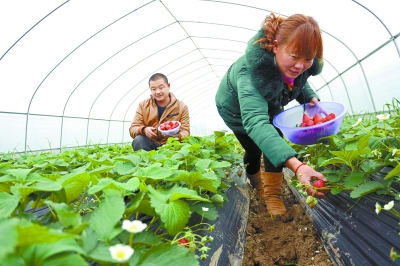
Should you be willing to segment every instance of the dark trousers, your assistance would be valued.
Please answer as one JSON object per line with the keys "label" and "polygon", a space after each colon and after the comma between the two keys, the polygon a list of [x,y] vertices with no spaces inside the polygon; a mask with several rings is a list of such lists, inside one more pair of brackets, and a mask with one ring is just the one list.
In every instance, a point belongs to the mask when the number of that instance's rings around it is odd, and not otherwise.
{"label": "dark trousers", "polygon": [[136,151],[142,149],[146,151],[156,150],[156,149],[161,146],[150,140],[150,139],[143,135],[137,135],[132,142],[132,146],[134,151]]}
{"label": "dark trousers", "polygon": [[[235,134],[235,135],[238,140],[245,151],[243,162],[246,167],[246,172],[251,175],[256,173],[260,170],[261,164],[261,158],[262,152],[258,146],[254,142],[247,134]],[[277,173],[282,172],[282,168],[277,168],[271,163],[267,157],[263,153],[264,167],[265,172],[273,172]]]}

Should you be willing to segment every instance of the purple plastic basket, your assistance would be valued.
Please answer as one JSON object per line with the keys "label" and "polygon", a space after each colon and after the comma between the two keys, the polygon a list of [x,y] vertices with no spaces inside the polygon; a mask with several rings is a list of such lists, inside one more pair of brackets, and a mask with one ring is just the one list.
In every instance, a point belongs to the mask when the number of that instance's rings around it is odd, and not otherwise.
{"label": "purple plastic basket", "polygon": [[303,105],[293,107],[277,115],[273,120],[273,124],[280,129],[286,138],[293,143],[301,145],[309,145],[316,144],[319,138],[337,134],[340,129],[341,123],[348,109],[343,105],[336,102],[319,102],[313,106],[306,104],[305,111],[310,117],[318,113],[323,117],[330,113],[334,113],[336,117],[334,119],[324,123],[307,127],[298,127],[302,120],[304,108]]}

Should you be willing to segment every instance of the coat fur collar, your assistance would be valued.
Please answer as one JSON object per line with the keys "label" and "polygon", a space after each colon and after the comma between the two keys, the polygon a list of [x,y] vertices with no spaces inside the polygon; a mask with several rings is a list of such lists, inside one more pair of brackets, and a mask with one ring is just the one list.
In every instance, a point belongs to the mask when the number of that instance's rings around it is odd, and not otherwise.
{"label": "coat fur collar", "polygon": [[[252,79],[253,85],[257,88],[267,101],[274,102],[279,98],[285,88],[280,72],[274,61],[274,53],[261,48],[259,44],[260,43],[252,44],[264,35],[263,29],[260,29],[256,35],[249,41],[245,54],[246,62],[248,68]],[[316,60],[314,60],[313,65],[307,70],[295,79],[295,85],[303,87],[307,79],[311,75],[318,75],[322,70],[323,63]]]}

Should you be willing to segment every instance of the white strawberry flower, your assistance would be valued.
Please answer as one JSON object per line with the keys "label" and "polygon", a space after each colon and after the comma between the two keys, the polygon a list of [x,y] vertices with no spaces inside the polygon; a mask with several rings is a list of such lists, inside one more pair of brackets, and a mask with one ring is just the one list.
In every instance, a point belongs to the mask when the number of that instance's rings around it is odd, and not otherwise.
{"label": "white strawberry flower", "polygon": [[122,228],[127,231],[131,233],[139,233],[146,229],[147,225],[148,224],[143,223],[139,220],[134,220],[132,221],[128,220],[124,220],[122,224]]}
{"label": "white strawberry flower", "polygon": [[357,126],[359,123],[360,125],[360,123],[362,120],[362,118],[358,118],[357,122],[351,126],[353,127]]}
{"label": "white strawberry flower", "polygon": [[108,247],[112,258],[117,261],[120,262],[124,262],[128,260],[133,255],[134,251],[134,250],[131,246],[127,245],[119,244],[117,244],[113,246]]}
{"label": "white strawberry flower", "polygon": [[378,118],[380,121],[389,119],[390,115],[391,114],[380,114],[375,117]]}
{"label": "white strawberry flower", "polygon": [[388,210],[392,209],[394,205],[394,201],[393,200],[388,203],[384,205],[384,209],[387,210]]}
{"label": "white strawberry flower", "polygon": [[205,213],[206,212],[210,209],[206,207],[202,207],[202,209]]}
{"label": "white strawberry flower", "polygon": [[382,209],[381,205],[380,204],[376,202],[376,206],[375,204],[376,209],[375,210],[378,215],[379,213]]}

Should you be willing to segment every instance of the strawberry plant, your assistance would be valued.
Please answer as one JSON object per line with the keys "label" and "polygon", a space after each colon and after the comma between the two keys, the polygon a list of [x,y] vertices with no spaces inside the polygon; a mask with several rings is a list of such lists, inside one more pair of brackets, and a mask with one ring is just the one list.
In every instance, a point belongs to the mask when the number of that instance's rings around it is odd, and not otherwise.
{"label": "strawberry plant", "polygon": [[[206,233],[215,229],[212,223],[218,216],[218,208],[222,207],[226,197],[223,191],[231,185],[225,173],[230,168],[240,165],[242,160],[242,151],[234,136],[219,132],[214,134],[206,137],[189,137],[180,142],[173,138],[169,138],[167,143],[155,151],[142,151],[132,152],[131,145],[113,146],[97,146],[65,150],[58,154],[45,152],[34,154],[0,154],[0,227],[4,241],[0,241],[0,260],[5,264],[12,265],[16,260],[31,265],[51,264],[58,265],[87,265],[89,261],[105,264],[127,263],[137,265],[153,265],[158,262],[154,260],[161,254],[170,258],[162,265],[175,265],[177,260],[184,265],[198,265],[196,251],[202,259],[207,258],[208,244],[212,240]],[[203,218],[199,224],[189,225],[189,218],[193,215],[199,215]],[[133,217],[139,221],[130,223],[126,220]],[[185,239],[189,242],[179,246],[180,239]],[[147,224],[142,223],[139,219],[147,219]]]}
{"label": "strawberry plant", "polygon": [[[383,112],[376,114],[367,114],[344,118],[339,134],[323,138],[325,141],[309,146],[290,144],[299,153],[299,158],[324,175],[328,181],[325,187],[317,183],[317,189],[329,189],[334,196],[348,189],[352,198],[359,198],[373,193],[393,197],[393,202],[400,201],[400,195],[398,191],[400,186],[400,102],[394,98],[391,104],[386,104]],[[400,216],[393,206],[387,205],[383,209],[390,212],[400,219]],[[291,184],[303,192],[304,186],[298,183],[296,178],[293,178]],[[399,258],[394,250],[390,253],[393,258]],[[314,207],[314,201],[309,197],[308,202]]]}

